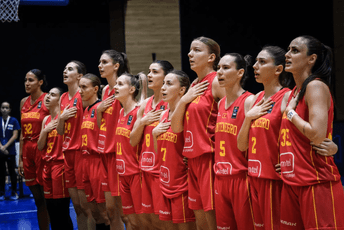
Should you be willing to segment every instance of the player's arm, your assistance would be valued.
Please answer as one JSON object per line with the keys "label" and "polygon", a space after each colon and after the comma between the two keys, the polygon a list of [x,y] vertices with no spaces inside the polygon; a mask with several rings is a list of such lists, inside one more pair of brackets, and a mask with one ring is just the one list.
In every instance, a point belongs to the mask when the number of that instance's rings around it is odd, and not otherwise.
{"label": "player's arm", "polygon": [[[23,129],[24,128],[23,126],[20,132],[19,149],[19,156],[18,167],[18,171],[21,176],[24,176],[23,159]],[[20,103],[20,110],[18,111],[21,111],[24,104],[28,97],[26,97],[22,99]]]}
{"label": "player's arm", "polygon": [[[40,151],[43,150],[46,145],[47,140],[47,136],[49,132],[48,133],[46,128],[44,128],[44,124],[45,125],[47,118],[50,116],[46,116],[43,120],[42,122],[42,126],[38,141],[37,142],[37,147]],[[52,121],[48,124],[50,124],[54,121]]]}
{"label": "player's arm", "polygon": [[216,102],[218,102],[226,95],[225,90],[222,86],[221,88],[218,81],[218,77],[216,76],[213,81],[212,86],[212,94]]}

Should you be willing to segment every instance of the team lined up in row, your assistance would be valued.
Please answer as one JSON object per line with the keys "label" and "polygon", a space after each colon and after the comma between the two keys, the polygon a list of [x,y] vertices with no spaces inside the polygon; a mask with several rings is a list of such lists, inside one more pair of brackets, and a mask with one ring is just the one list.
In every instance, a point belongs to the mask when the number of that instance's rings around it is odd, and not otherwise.
{"label": "team lined up in row", "polygon": [[[338,229],[343,228],[344,196],[339,172],[331,156],[336,152],[336,146],[331,140],[333,116],[333,103],[328,83],[331,72],[331,49],[311,36],[301,36],[292,41],[287,52],[277,46],[267,46],[259,53],[253,66],[256,80],[264,85],[264,91],[254,95],[242,89],[248,77],[247,69],[252,59],[233,52],[220,57],[220,47],[214,40],[204,37],[196,38],[191,44],[189,55],[191,69],[196,72],[198,77],[191,85],[188,77],[183,71],[174,70],[169,61],[155,61],[150,66],[147,78],[142,74],[134,76],[129,73],[125,54],[112,50],[104,51],[100,59],[99,68],[101,77],[107,79],[108,85],[103,89],[101,101],[98,97],[101,80],[93,74],[86,74],[86,67],[79,60],[68,63],[64,71],[64,82],[68,87],[68,92],[63,94],[59,88],[53,88],[45,95],[40,88],[44,81],[40,70],[30,70],[26,76],[25,87],[30,96],[22,100],[21,106],[22,136],[20,156],[20,173],[25,174],[26,183],[33,192],[37,205],[42,198],[39,184],[43,184],[48,211],[52,227],[61,228],[61,223],[71,223],[68,211],[69,196],[71,197],[77,214],[79,229],[96,227],[100,229],[110,225],[112,229],[123,229],[122,220],[128,229],[204,229],[310,229],[317,228]],[[146,85],[155,92],[152,97],[145,99],[137,103],[136,99],[141,84]],[[38,207],[38,217],[40,224],[44,225],[44,206]],[[294,80],[296,85],[292,91],[288,88]]]}

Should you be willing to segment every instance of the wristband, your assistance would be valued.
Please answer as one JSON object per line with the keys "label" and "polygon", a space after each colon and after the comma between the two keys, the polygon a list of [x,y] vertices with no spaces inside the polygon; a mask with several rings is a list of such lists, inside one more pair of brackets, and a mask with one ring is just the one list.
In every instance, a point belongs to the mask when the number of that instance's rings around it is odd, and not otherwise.
{"label": "wristband", "polygon": [[292,121],[292,118],[296,115],[298,114],[292,109],[293,110],[291,110],[287,113],[287,117],[289,121]]}

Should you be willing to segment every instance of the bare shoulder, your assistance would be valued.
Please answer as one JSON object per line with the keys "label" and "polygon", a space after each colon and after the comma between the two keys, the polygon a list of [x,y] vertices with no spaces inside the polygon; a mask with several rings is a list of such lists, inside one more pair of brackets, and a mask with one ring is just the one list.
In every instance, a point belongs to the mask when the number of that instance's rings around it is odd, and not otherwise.
{"label": "bare shoulder", "polygon": [[29,96],[28,96],[26,97],[25,97],[21,100],[20,105],[20,110],[21,110],[24,104],[25,103]]}

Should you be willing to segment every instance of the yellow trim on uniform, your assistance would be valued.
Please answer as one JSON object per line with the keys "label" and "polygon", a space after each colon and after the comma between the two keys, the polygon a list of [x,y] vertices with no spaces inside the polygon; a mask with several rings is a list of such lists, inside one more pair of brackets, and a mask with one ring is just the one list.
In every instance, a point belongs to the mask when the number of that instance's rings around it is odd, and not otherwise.
{"label": "yellow trim on uniform", "polygon": [[319,229],[318,224],[317,216],[316,207],[315,200],[314,189],[314,185],[310,186],[312,187],[312,193],[313,203],[314,211],[315,219],[316,229]]}
{"label": "yellow trim on uniform", "polygon": [[337,229],[336,218],[335,207],[334,196],[332,186],[332,182],[330,181],[331,194],[332,204],[333,210],[333,214],[335,229]]}

